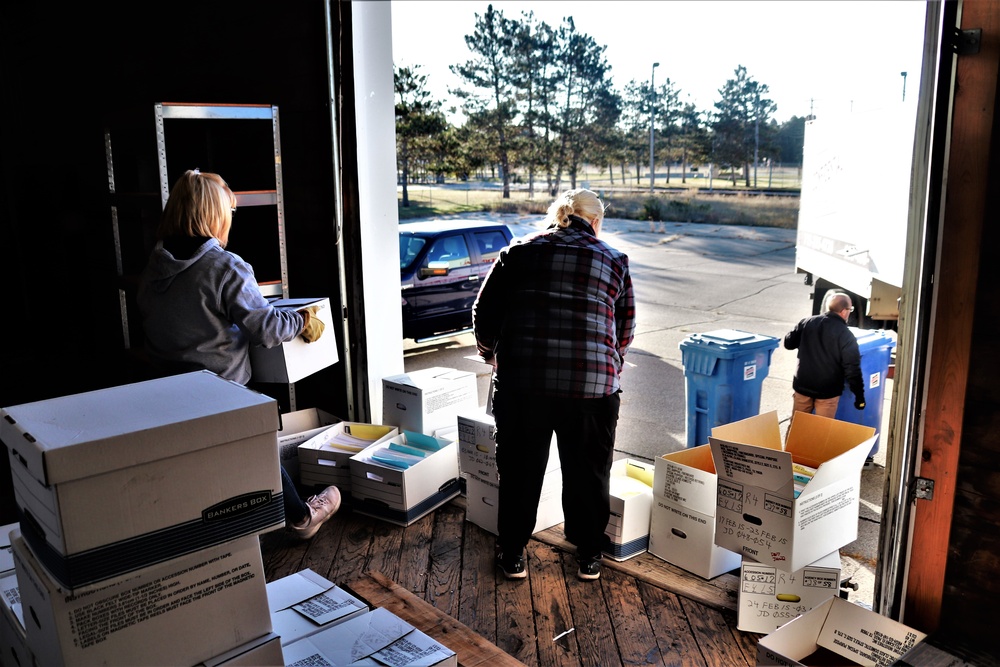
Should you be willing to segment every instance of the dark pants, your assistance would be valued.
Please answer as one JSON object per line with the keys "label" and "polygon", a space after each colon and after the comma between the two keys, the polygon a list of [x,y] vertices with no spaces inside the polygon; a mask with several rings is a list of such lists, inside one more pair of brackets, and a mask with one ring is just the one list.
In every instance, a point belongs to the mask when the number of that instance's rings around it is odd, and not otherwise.
{"label": "dark pants", "polygon": [[293,481],[283,466],[279,465],[281,472],[283,503],[284,507],[286,524],[292,525],[301,523],[310,513],[309,508],[301,498]]}
{"label": "dark pants", "polygon": [[608,545],[605,531],[610,513],[609,482],[620,403],[619,394],[595,399],[562,399],[526,394],[507,395],[498,387],[493,399],[493,409],[496,420],[496,456],[500,482],[498,516],[498,547],[505,553],[521,553],[532,534],[552,437],[556,433],[562,476],[562,500],[566,538],[576,546],[578,555],[582,557],[597,556]]}

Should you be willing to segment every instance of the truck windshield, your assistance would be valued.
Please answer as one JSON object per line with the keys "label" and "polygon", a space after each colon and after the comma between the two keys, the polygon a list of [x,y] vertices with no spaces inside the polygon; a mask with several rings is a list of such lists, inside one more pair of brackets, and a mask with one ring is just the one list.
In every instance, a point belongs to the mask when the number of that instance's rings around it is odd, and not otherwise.
{"label": "truck windshield", "polygon": [[415,236],[407,236],[401,235],[399,238],[399,249],[400,269],[405,270],[409,269],[426,243],[426,239]]}

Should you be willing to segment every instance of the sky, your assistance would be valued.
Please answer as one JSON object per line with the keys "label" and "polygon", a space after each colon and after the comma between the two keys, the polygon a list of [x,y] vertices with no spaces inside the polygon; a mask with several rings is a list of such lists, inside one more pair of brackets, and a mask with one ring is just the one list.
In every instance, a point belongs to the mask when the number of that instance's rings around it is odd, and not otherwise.
{"label": "sky", "polygon": [[[720,89],[741,64],[754,80],[769,87],[770,99],[778,105],[773,119],[783,122],[791,117],[875,108],[899,101],[917,92],[920,72],[926,7],[923,0],[541,0],[532,2],[496,0],[491,3],[509,19],[520,19],[524,10],[555,27],[571,15],[578,30],[607,45],[605,55],[615,88],[622,93],[628,81],[648,82],[656,62],[654,85],[660,86],[668,77],[681,93],[681,102],[692,102],[702,111],[712,110]],[[463,38],[474,31],[476,13],[483,16],[490,2],[459,0],[390,0],[394,66],[419,66],[418,73],[426,75],[429,91],[447,107],[457,103],[446,92],[462,84],[448,67],[472,58]]]}

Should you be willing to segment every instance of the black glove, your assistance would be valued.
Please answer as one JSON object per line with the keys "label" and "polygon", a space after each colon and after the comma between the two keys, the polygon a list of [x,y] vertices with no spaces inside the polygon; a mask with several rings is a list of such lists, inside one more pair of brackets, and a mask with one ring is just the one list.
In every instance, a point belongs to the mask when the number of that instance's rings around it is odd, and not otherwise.
{"label": "black glove", "polygon": [[855,397],[854,407],[858,410],[863,410],[866,405],[864,398],[862,397]]}

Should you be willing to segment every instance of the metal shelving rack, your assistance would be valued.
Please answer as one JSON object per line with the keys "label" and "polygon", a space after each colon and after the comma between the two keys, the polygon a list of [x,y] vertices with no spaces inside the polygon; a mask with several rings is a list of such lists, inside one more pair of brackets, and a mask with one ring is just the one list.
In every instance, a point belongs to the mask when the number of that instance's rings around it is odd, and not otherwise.
{"label": "metal shelving rack", "polygon": [[[238,182],[261,187],[257,189],[234,189],[238,207],[245,211],[236,224],[246,225],[237,236],[241,256],[254,266],[261,292],[267,298],[289,298],[279,113],[275,105],[171,103],[154,103],[155,147],[155,174],[147,115],[143,111],[105,129],[105,144],[112,229],[117,272],[124,348],[141,355],[141,336],[136,335],[138,319],[130,324],[129,310],[133,307],[138,275],[152,249],[159,214],[166,204],[172,184],[183,170],[196,167],[220,173],[232,184]],[[112,134],[124,156],[117,166],[112,150]],[[288,388],[290,410],[295,410],[295,388],[291,383]],[[168,155],[183,166],[172,172],[168,170]],[[121,192],[119,180],[128,180],[128,192]],[[273,181],[269,180],[271,170],[269,154],[273,156]],[[270,146],[264,146],[265,137],[270,137]]]}
{"label": "metal shelving rack", "polygon": [[249,105],[223,104],[215,105],[179,103],[159,103],[154,105],[161,201],[161,206],[165,207],[172,184],[168,175],[166,141],[164,121],[174,119],[203,120],[269,120],[272,126],[275,189],[234,192],[239,207],[275,206],[280,264],[280,281],[262,281],[260,287],[265,296],[278,296],[288,298],[288,275],[283,203],[279,113],[276,105]]}

